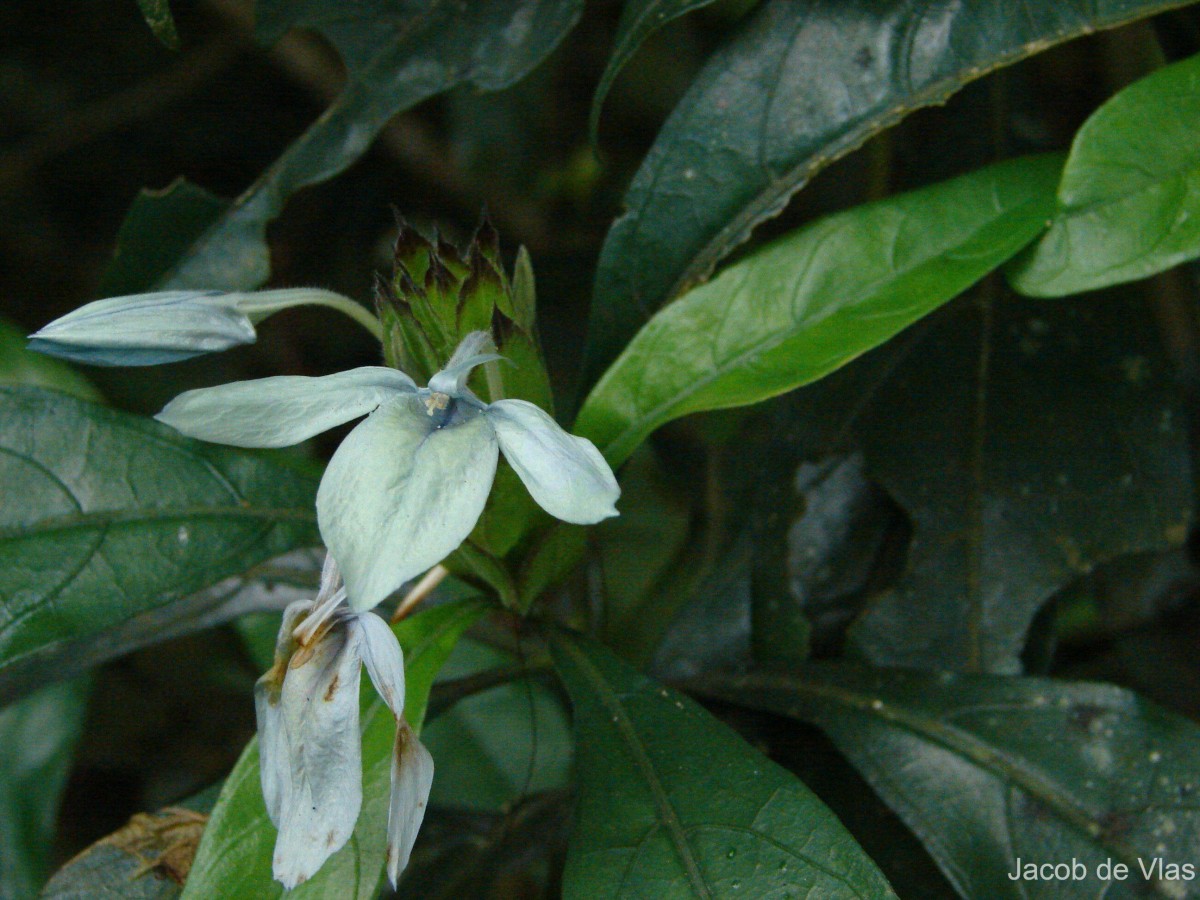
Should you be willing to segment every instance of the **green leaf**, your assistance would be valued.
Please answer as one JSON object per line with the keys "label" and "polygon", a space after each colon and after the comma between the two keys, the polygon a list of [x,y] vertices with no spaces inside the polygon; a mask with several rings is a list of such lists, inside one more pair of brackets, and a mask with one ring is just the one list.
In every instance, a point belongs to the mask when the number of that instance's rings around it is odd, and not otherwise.
{"label": "green leaf", "polygon": [[1181,545],[1188,531],[1192,504],[1185,420],[1149,309],[1126,289],[1123,294],[1072,302],[974,298],[945,313],[870,397],[855,428],[864,445],[869,471],[909,513],[915,529],[905,571],[893,589],[877,597],[851,631],[853,643],[876,664],[1008,673],[1020,671],[1020,657],[1033,616],[1054,593],[1108,557]]}
{"label": "green leaf", "polygon": [[320,118],[212,225],[196,240],[159,285],[164,288],[247,289],[259,286],[269,277],[269,256],[264,237],[267,224],[279,214],[286,199],[298,190],[336,176],[360,157],[390,118],[424,100],[458,85],[469,84],[480,90],[497,91],[516,82],[545,58],[574,24],[582,8],[582,0],[482,0],[468,4],[431,0],[376,0],[354,4],[351,10],[339,0],[308,0],[302,3],[268,0],[257,5],[257,35],[270,41],[293,27],[312,27],[324,33],[340,50],[351,76],[345,89]]}
{"label": "green leaf", "polygon": [[64,392],[84,400],[101,401],[100,394],[89,381],[65,363],[43,354],[33,352],[26,349],[27,338],[21,330],[7,321],[0,319],[0,385],[24,385],[41,387]]}
{"label": "green leaf", "polygon": [[740,890],[748,897],[801,896],[877,898],[894,897],[886,881],[830,811],[790,773],[769,761],[687,697],[655,684],[593,644],[565,635],[555,635],[551,643],[555,662],[574,704],[580,799],[563,884],[565,898],[631,896],[725,898]]}
{"label": "green leaf", "polygon": [[[276,832],[267,815],[261,791],[257,737],[250,742],[226,782],[203,837],[183,894],[183,898],[252,897],[256,900],[270,900],[284,896],[284,888],[272,878],[272,861]],[[330,858],[314,877],[287,894],[289,900],[317,897],[366,899],[375,897],[384,876],[391,759],[396,725],[386,705],[371,690],[362,710],[363,807],[350,842]],[[419,734],[432,682],[461,635],[489,609],[479,601],[465,600],[429,608],[392,627],[404,650],[406,679],[405,718]]]}
{"label": "green leaf", "polygon": [[711,4],[715,0],[625,0],[611,55],[594,94],[589,121],[589,127],[592,143],[596,145],[601,112],[605,99],[612,85],[625,65],[649,36],[673,20],[691,11]]}
{"label": "green leaf", "polygon": [[882,342],[953,297],[1014,254],[1040,231],[1052,206],[1060,159],[1048,156],[1007,161],[940,184],[834,215],[793,232],[728,269],[658,313],[639,333],[596,386],[581,411],[574,431],[593,440],[615,467],[656,427],[688,413],[758,402],[820,378]]}
{"label": "green leaf", "polygon": [[[1196,863],[1200,817],[1194,796],[1200,787],[1200,728],[1116,686],[1025,678],[933,674],[834,665],[805,667],[796,674],[707,679],[696,685],[707,696],[817,723],[918,836],[962,895],[969,898],[1122,898],[1146,894],[1138,865]],[[1019,857],[1024,862],[1081,862],[1087,876],[1078,880],[1025,881],[1008,879]],[[1194,882],[1175,880],[1164,871],[1156,893],[1172,898],[1197,896]],[[1097,865],[1109,859],[1129,866],[1128,882],[1108,884],[1096,876]]]}
{"label": "green leaf", "polygon": [[1061,296],[1143,278],[1200,255],[1200,143],[1195,139],[1200,126],[1200,55],[1162,69],[1124,89],[1096,111],[1076,134],[1059,189],[1059,208],[1045,236],[1010,266],[1010,281],[1017,290],[1032,296]]}
{"label": "green leaf", "polygon": [[205,595],[180,603],[183,598],[285,551],[318,543],[313,507],[317,480],[264,456],[189,440],[157,423],[36,388],[0,387],[0,479],[5,495],[22,501],[0,504],[0,698],[10,698],[44,680],[65,676],[83,658],[123,653],[125,631],[152,637],[155,631],[188,624],[222,604],[224,595]]}
{"label": "green leaf", "polygon": [[149,291],[166,276],[182,254],[229,209],[230,203],[181,178],[161,191],[143,189],[132,204],[117,234],[114,257],[104,274],[98,292],[100,296],[118,296]]}
{"label": "green leaf", "polygon": [[[431,805],[478,811],[495,811],[508,808],[530,794],[563,787],[569,779],[572,751],[570,727],[562,698],[542,683],[527,679],[511,679],[486,690],[463,698],[429,721],[422,739],[436,761],[437,773],[431,795]],[[466,678],[498,669],[510,671],[521,661],[516,657],[467,638],[460,641],[441,674],[442,678]]]}
{"label": "green leaf", "polygon": [[726,45],[712,56],[661,130],[625,197],[626,212],[611,228],[601,255],[594,293],[588,343],[589,382],[597,379],[654,310],[701,280],[762,221],[779,212],[791,196],[819,170],[919,107],[940,103],[970,81],[1062,41],[1185,4],[1179,0],[1095,0],[1089,3],[1014,3],[1010,0],[968,0],[948,5],[927,0],[769,0],[745,19]]}
{"label": "green leaf", "polygon": [[0,896],[15,898],[35,896],[48,875],[59,803],[71,768],[75,747],[82,731],[90,688],[90,678],[81,678],[48,686],[0,710],[0,745],[5,749],[0,755]]}
{"label": "green leaf", "polygon": [[171,12],[168,0],[136,0],[144,18],[154,34],[164,45],[173,50],[179,49],[179,36]]}
{"label": "green leaf", "polygon": [[431,808],[422,827],[422,836],[400,886],[400,896],[436,900],[460,900],[464,898],[547,897],[555,896],[547,882],[555,883],[569,827],[571,796],[565,790],[525,797],[496,815],[452,809]]}

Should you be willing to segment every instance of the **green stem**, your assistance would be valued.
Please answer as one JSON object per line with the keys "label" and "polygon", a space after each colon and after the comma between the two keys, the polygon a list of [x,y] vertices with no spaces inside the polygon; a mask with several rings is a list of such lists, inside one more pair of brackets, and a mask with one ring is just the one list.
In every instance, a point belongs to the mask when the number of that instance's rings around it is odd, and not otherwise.
{"label": "green stem", "polygon": [[382,341],[383,333],[381,324],[377,317],[359,303],[350,298],[332,291],[316,288],[289,288],[263,291],[250,295],[254,301],[247,305],[246,312],[256,322],[282,309],[300,305],[315,305],[334,309],[348,316],[371,333],[376,340]]}

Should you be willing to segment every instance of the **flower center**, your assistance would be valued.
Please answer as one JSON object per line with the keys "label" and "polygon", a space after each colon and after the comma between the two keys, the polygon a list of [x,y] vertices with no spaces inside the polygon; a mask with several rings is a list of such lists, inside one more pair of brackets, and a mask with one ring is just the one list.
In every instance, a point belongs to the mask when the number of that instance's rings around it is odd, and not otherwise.
{"label": "flower center", "polygon": [[431,391],[428,396],[423,399],[428,414],[432,419],[435,428],[441,428],[447,424],[454,410],[454,400],[447,394],[436,391]]}

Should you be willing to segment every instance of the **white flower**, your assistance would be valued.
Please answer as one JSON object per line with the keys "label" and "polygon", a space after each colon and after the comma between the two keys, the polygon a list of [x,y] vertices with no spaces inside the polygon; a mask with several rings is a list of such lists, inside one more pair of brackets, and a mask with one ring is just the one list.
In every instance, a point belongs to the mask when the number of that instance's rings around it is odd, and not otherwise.
{"label": "white flower", "polygon": [[139,366],[174,362],[256,341],[255,325],[277,311],[299,305],[320,305],[346,313],[378,336],[379,324],[368,311],[347,297],[315,287],[230,293],[196,290],[166,291],[116,297],[92,302],[46,325],[30,337],[29,349],[81,363],[105,366]]}
{"label": "white flower", "polygon": [[340,587],[337,566],[329,555],[316,601],[292,603],[285,611],[273,668],[257,682],[255,694],[259,733],[261,783],[267,812],[278,830],[273,861],[273,874],[288,890],[308,879],[350,839],[363,802],[359,717],[360,665],[364,663],[375,688],[395,716],[397,731],[392,763],[388,829],[387,870],[393,886],[406,866],[425,811],[433,776],[433,760],[403,717],[405,682],[402,649],[387,624],[373,612],[354,613],[344,605],[345,589]]}
{"label": "white flower", "polygon": [[168,404],[156,418],[192,437],[244,447],[279,447],[295,444],[337,425],[370,413],[341,443],[322,478],[317,497],[318,524],[328,550],[339,562],[353,611],[370,610],[405,582],[444,560],[469,535],[485,506],[501,450],[536,501],[552,515],[571,523],[590,524],[617,514],[614,504],[620,491],[609,465],[590,441],[567,433],[545,412],[527,401],[510,399],[484,404],[465,385],[472,369],[497,358],[486,332],[468,334],[445,367],[421,389],[405,374],[385,367],[364,367],[324,377],[275,377],[186,392]]}

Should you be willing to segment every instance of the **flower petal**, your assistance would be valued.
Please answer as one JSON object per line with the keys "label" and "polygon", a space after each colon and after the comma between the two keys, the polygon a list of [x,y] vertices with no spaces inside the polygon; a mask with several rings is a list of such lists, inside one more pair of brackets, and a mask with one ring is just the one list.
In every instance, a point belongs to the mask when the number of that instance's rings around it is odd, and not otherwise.
{"label": "flower petal", "polygon": [[495,345],[490,334],[483,331],[474,331],[465,336],[456,349],[444,368],[431,377],[428,384],[430,390],[446,394],[452,397],[463,397],[466,389],[466,383],[472,370],[479,365],[504,358],[494,352]]}
{"label": "flower petal", "polygon": [[335,453],[323,477],[317,495],[318,524],[328,549],[334,554],[345,578],[351,609],[361,612],[378,604],[403,583],[441,561],[466,538],[481,514],[494,476],[498,455],[495,435],[485,418],[469,409],[462,420],[437,430],[416,395],[393,397],[350,433]]}
{"label": "flower petal", "polygon": [[434,773],[432,757],[416,736],[407,722],[399,720],[392,763],[388,831],[387,869],[390,882],[395,889],[400,874],[406,868],[425,813]]}
{"label": "flower petal", "polygon": [[402,717],[405,700],[405,675],[403,651],[395,635],[385,621],[374,613],[369,611],[360,614],[351,620],[351,626],[361,630],[361,648],[362,658],[373,685],[398,721]]}
{"label": "flower petal", "polygon": [[333,292],[316,288],[285,288],[260,291],[227,293],[206,290],[164,291],[110,298],[90,303],[52,322],[30,337],[29,349],[93,365],[150,365],[177,361],[256,341],[255,324],[276,312],[293,306],[314,304],[336,308],[356,318],[354,301]]}
{"label": "flower petal", "polygon": [[275,878],[290,889],[311,877],[327,859],[350,839],[361,807],[362,783],[359,722],[360,634],[354,629],[335,626],[309,648],[299,650],[288,667],[279,704],[287,743],[290,789],[282,796],[273,864]]}
{"label": "flower petal", "polygon": [[397,392],[412,392],[417,390],[411,379],[399,371],[384,367],[363,367],[322,377],[278,376],[189,391],[173,399],[155,418],[191,437],[242,447],[281,447],[298,443],[314,435],[368,413]]}
{"label": "flower petal", "polygon": [[533,497],[547,512],[565,521],[580,524],[590,524],[618,514],[614,505],[621,492],[610,467],[590,440],[568,434],[545,412],[533,404],[522,400],[503,400],[489,405],[485,413],[494,428],[502,451]]}
{"label": "flower petal", "polygon": [[256,682],[254,694],[259,740],[261,784],[265,803],[271,821],[277,826],[281,818],[281,809],[291,789],[291,759],[280,706],[282,686],[285,679],[288,663],[297,645],[292,635],[300,618],[308,613],[313,605],[310,601],[297,601],[285,608],[276,646],[274,666]]}
{"label": "flower petal", "polygon": [[255,341],[256,333],[250,319],[238,307],[238,300],[246,295],[206,291],[167,291],[110,298],[90,303],[48,324],[30,337],[29,349],[78,362],[104,366],[157,364],[177,361]]}

